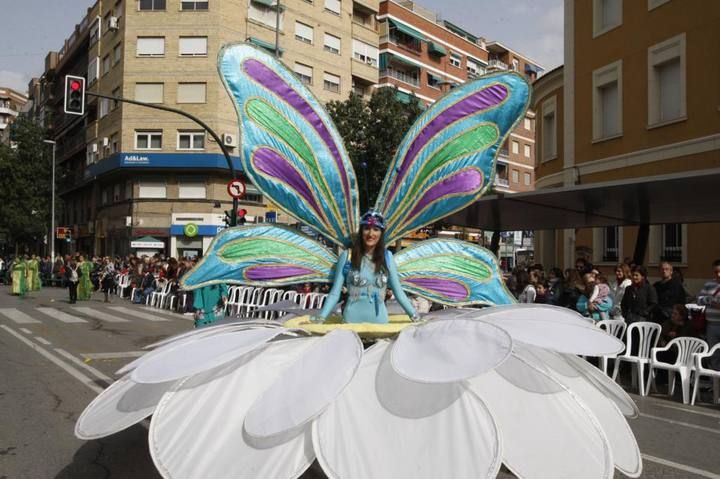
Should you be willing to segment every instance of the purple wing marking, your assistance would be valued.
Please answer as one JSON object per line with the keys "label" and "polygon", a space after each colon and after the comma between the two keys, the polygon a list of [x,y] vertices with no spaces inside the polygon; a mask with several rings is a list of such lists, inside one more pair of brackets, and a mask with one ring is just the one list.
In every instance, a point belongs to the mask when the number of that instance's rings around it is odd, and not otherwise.
{"label": "purple wing marking", "polygon": [[459,302],[467,299],[468,295],[468,290],[466,286],[461,283],[445,278],[426,278],[410,278],[402,280],[413,285]]}
{"label": "purple wing marking", "polygon": [[434,201],[447,195],[455,193],[470,193],[481,187],[483,183],[483,175],[481,171],[474,169],[470,169],[461,171],[447,178],[431,187],[422,197],[408,216],[406,223],[411,220],[428,205]]}
{"label": "purple wing marking", "polygon": [[247,268],[245,275],[249,280],[259,281],[276,280],[304,276],[317,273],[315,270],[308,268],[294,266],[274,265],[260,265]]}

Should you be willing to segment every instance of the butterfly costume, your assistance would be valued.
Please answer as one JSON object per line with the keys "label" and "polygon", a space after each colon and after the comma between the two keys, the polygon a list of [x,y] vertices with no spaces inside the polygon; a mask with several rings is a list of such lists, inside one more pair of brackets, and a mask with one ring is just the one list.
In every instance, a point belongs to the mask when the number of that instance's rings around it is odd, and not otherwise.
{"label": "butterfly costume", "polygon": [[[122,376],[91,403],[77,421],[75,434],[83,440],[111,435],[152,415],[149,433],[150,454],[161,476],[168,478],[298,478],[316,460],[328,478],[494,478],[503,464],[520,478],[574,477],[611,479],[615,469],[636,478],[642,471],[641,452],[624,416],[638,416],[637,407],[623,389],[578,355],[599,356],[619,353],[625,345],[570,310],[550,306],[516,304],[505,287],[494,255],[477,245],[457,240],[425,240],[385,258],[400,289],[452,307],[485,303],[486,308],[449,308],[427,321],[400,323],[396,332],[365,349],[352,324],[339,324],[320,335],[297,323],[239,321],[215,325],[168,338],[117,372]],[[277,287],[306,282],[357,283],[359,296],[374,276],[349,278],[343,265],[360,222],[356,177],[339,135],[325,110],[294,74],[273,57],[247,44],[224,46],[219,55],[219,72],[235,105],[240,123],[242,168],[259,190],[287,213],[317,231],[341,248],[340,255],[290,228],[264,224],[227,229],[216,237],[203,258],[182,280],[187,289],[222,283]],[[382,218],[386,245],[469,205],[492,186],[497,151],[528,107],[530,91],[525,79],[514,73],[490,74],[451,90],[420,116],[399,146],[373,210]],[[375,284],[365,292],[384,290],[385,284]],[[352,313],[354,322],[368,313]]]}

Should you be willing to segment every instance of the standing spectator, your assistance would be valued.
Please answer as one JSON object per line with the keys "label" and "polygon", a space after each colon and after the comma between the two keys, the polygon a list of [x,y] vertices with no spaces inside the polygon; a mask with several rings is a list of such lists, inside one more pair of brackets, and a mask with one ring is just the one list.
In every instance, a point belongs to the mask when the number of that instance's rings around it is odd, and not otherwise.
{"label": "standing spectator", "polygon": [[613,305],[609,287],[601,276],[593,272],[589,272],[584,274],[583,278],[585,289],[583,293],[578,299],[576,306],[576,310],[580,313],[591,318],[596,321],[608,318]]}
{"label": "standing spectator", "polygon": [[631,281],[631,285],[626,288],[621,305],[622,314],[626,322],[629,324],[640,321],[649,321],[653,310],[657,304],[657,295],[655,289],[647,282],[647,271],[643,266],[639,265],[632,268]]}
{"label": "standing spectator", "polygon": [[80,301],[89,300],[91,299],[93,288],[91,277],[94,266],[91,262],[85,260],[84,256],[80,255],[77,267],[80,273],[80,280],[78,284],[77,292],[78,292],[77,296]]}
{"label": "standing spectator", "polygon": [[100,276],[100,283],[102,290],[104,294],[104,302],[109,304],[109,293],[115,284],[115,268],[113,263],[109,257],[105,257],[102,264]]}
{"label": "standing spectator", "polygon": [[577,269],[569,268],[565,270],[565,282],[564,282],[562,295],[558,304],[560,306],[575,309],[579,298],[584,293],[584,286],[582,283],[581,277]]}
{"label": "standing spectator", "polygon": [[661,279],[653,285],[657,294],[658,302],[657,306],[654,311],[653,320],[658,323],[662,324],[669,320],[672,312],[674,304],[686,304],[686,294],[681,280],[673,274],[673,266],[668,262],[665,261],[661,263],[659,268]]}
{"label": "standing spectator", "polygon": [[549,271],[548,276],[546,298],[547,304],[560,305],[564,289],[563,278],[563,273],[559,268],[555,267]]}
{"label": "standing spectator", "polygon": [[[714,278],[706,283],[698,295],[697,304],[705,306],[706,328],[706,340],[711,348],[716,344],[720,342],[720,258],[712,263]],[[720,370],[720,354],[716,353],[710,360],[711,367],[716,370]]]}
{"label": "standing spectator", "polygon": [[78,286],[82,272],[74,260],[72,260],[65,264],[65,279],[68,286],[69,292],[69,304],[75,304],[77,300],[78,294],[77,296]]}
{"label": "standing spectator", "polygon": [[611,312],[611,317],[622,317],[621,303],[626,289],[631,283],[631,269],[629,265],[625,263],[619,263],[615,269],[615,280],[610,286],[613,302],[613,308]]}
{"label": "standing spectator", "polygon": [[518,302],[523,303],[534,303],[537,295],[536,286],[538,282],[538,277],[536,271],[527,272],[523,270],[518,273],[518,288],[521,292],[518,297]]}
{"label": "standing spectator", "polygon": [[536,286],[536,292],[535,303],[542,304],[548,304],[548,296],[549,286],[547,281],[540,281]]}

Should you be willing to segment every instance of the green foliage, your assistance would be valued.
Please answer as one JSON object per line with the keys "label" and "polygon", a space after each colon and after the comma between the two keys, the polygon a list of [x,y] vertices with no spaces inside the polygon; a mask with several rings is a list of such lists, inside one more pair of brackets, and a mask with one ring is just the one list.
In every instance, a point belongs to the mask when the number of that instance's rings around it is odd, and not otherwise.
{"label": "green foliage", "polygon": [[418,100],[413,96],[409,104],[404,103],[397,98],[397,89],[386,87],[376,89],[369,101],[365,101],[362,97],[351,93],[349,99],[343,102],[336,101],[328,104],[327,108],[343,139],[357,176],[360,193],[360,205],[363,211],[373,204],[382,185],[383,180],[403,137],[415,120],[423,110]]}
{"label": "green foliage", "polygon": [[44,143],[45,133],[43,129],[27,118],[19,117],[13,125],[13,141],[16,148],[0,144],[0,176],[2,183],[0,190],[0,209],[1,227],[7,232],[9,242],[28,245],[32,248],[48,233],[50,224],[51,170],[52,159],[49,145]]}

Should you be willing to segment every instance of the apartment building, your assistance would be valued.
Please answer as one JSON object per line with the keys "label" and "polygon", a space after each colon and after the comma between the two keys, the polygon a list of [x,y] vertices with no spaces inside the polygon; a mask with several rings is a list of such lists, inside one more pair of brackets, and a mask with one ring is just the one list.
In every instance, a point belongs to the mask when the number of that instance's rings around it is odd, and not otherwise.
{"label": "apartment building", "polygon": [[0,87],[0,143],[9,143],[9,126],[13,123],[28,101],[28,97],[8,87]]}
{"label": "apartment building", "polygon": [[[230,176],[221,148],[194,122],[172,113],[89,96],[84,117],[68,117],[62,113],[63,80],[66,73],[86,76],[88,92],[133,99],[180,109],[201,118],[218,134],[233,156],[234,167],[240,171],[237,145],[238,129],[235,111],[217,73],[217,56],[222,44],[245,41],[279,54],[282,61],[299,76],[322,102],[345,99],[351,90],[368,96],[378,80],[377,0],[287,0],[279,2],[267,0],[97,0],[58,53],[50,51],[37,93],[36,116],[49,126],[57,148],[57,160],[65,172],[60,189],[67,211],[59,223],[74,228],[72,250],[98,253],[159,252],[175,256],[196,255],[205,250],[223,223],[224,210],[232,205],[225,188]],[[241,205],[250,221],[291,221],[270,203],[250,184]],[[185,224],[197,224],[198,235],[187,237]]]}
{"label": "apartment building", "polygon": [[[402,100],[410,101],[412,94],[425,104],[430,104],[447,92],[451,88],[489,72],[511,70],[524,74],[532,83],[543,69],[535,62],[498,42],[491,42],[469,32],[411,1],[384,0],[380,4],[379,22],[380,62],[380,86],[396,86]],[[534,113],[530,110],[526,117],[511,134],[498,157],[495,189],[500,192],[516,192],[532,190],[534,183],[535,146]]]}
{"label": "apartment building", "polygon": [[[660,175],[709,172],[720,167],[720,92],[717,87],[720,76],[720,57],[716,48],[720,43],[720,2],[682,2],[678,0],[625,1],[621,0],[565,0],[565,65],[550,72],[534,83],[534,108],[538,114],[536,186],[540,189],[562,186],[587,185],[625,179],[640,183]],[[695,292],[709,273],[709,264],[720,256],[717,239],[720,235],[720,224],[716,223],[650,225],[644,263],[655,277],[658,263],[666,259],[682,269],[690,291]],[[639,235],[639,226],[612,226],[542,232],[537,238],[537,254],[543,264],[571,266],[577,256],[585,256],[608,271],[618,262],[633,255],[633,247]],[[652,207],[653,198],[645,198],[646,207]]]}

